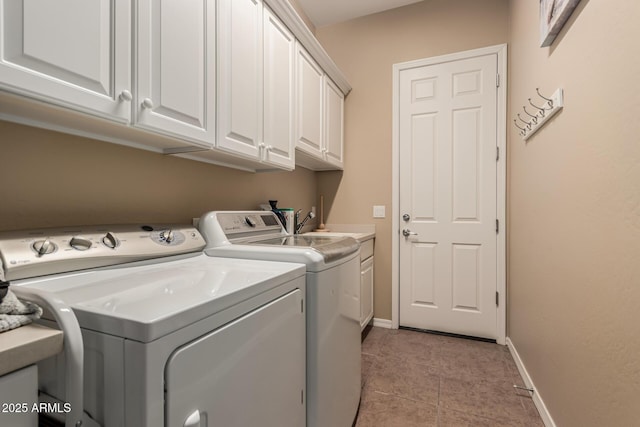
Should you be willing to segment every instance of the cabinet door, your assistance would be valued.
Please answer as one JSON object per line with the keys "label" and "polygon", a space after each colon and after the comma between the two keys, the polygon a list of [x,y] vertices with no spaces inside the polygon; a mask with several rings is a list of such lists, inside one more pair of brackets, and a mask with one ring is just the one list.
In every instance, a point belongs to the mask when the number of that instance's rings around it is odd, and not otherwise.
{"label": "cabinet door", "polygon": [[369,322],[373,316],[373,303],[374,281],[374,258],[370,257],[361,264],[361,297],[360,301],[361,305],[361,312],[360,321],[362,330]]}
{"label": "cabinet door", "polygon": [[215,0],[138,0],[137,53],[137,71],[136,126],[146,128],[213,146],[215,135]]}
{"label": "cabinet door", "polygon": [[297,84],[297,126],[296,147],[302,151],[312,155],[320,159],[323,157],[323,125],[323,71],[303,48],[298,45],[296,62],[297,66],[296,74]]}
{"label": "cabinet door", "polygon": [[270,10],[265,7],[264,12],[264,127],[264,161],[273,164],[290,169],[294,168],[295,138],[294,133],[294,84],[295,38]]}
{"label": "cabinet door", "polygon": [[325,127],[324,135],[325,135],[324,157],[326,161],[339,168],[343,168],[343,114],[344,96],[338,87],[326,76],[324,78],[324,93],[325,119],[324,123]]}
{"label": "cabinet door", "polygon": [[92,114],[128,122],[131,116],[131,4],[129,0],[0,0],[0,88]]}
{"label": "cabinet door", "polygon": [[263,92],[262,79],[263,74],[262,3],[256,0],[219,0],[218,5],[218,124],[217,146],[221,149],[255,159],[260,157],[259,147],[262,137]]}

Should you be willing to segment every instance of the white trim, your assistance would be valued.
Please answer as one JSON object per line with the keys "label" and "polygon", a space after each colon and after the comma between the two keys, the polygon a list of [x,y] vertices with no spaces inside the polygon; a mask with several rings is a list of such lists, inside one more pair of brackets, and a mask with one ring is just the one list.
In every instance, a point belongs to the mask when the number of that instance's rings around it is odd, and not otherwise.
{"label": "white trim", "polygon": [[534,390],[532,398],[535,405],[541,417],[543,422],[546,427],[557,427],[551,416],[539,392],[528,373],[528,372],[513,343],[508,336],[506,339],[506,344],[516,364],[525,386]]}
{"label": "white trim", "polygon": [[500,78],[497,97],[497,145],[500,151],[500,158],[497,164],[497,217],[500,222],[500,231],[497,244],[497,290],[499,294],[499,306],[497,316],[497,336],[496,340],[498,344],[505,344],[506,336],[506,191],[506,161],[507,155],[506,142],[507,128],[506,124],[507,112],[507,44],[493,46],[445,55],[395,64],[393,66],[393,89],[392,108],[393,113],[392,136],[392,308],[392,328],[397,329],[399,325],[399,235],[400,223],[399,200],[399,90],[400,71],[404,70],[491,54],[497,54],[497,68]]}
{"label": "white trim", "polygon": [[375,327],[379,327],[389,329],[394,329],[392,325],[392,321],[387,319],[385,319],[373,318],[373,326]]}

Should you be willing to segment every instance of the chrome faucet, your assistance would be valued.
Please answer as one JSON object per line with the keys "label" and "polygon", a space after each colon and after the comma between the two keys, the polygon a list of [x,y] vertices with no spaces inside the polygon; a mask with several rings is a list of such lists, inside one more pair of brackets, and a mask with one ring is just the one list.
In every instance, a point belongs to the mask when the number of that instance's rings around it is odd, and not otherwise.
{"label": "chrome faucet", "polygon": [[315,218],[315,214],[311,211],[309,211],[305,218],[300,222],[299,219],[302,209],[299,209],[299,210],[295,212],[294,219],[294,234],[299,234],[300,231],[304,226],[309,219],[311,219]]}

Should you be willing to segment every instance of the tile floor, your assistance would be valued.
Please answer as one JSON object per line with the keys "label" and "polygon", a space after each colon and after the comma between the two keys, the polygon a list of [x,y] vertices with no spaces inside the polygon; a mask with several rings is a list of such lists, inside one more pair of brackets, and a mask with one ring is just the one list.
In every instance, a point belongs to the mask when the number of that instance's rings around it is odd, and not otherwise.
{"label": "tile floor", "polygon": [[362,399],[356,427],[410,427],[414,426],[489,427],[544,426],[527,391],[514,391],[513,384],[522,385],[522,381],[507,347],[490,343],[406,330],[392,330],[373,327],[362,344]]}

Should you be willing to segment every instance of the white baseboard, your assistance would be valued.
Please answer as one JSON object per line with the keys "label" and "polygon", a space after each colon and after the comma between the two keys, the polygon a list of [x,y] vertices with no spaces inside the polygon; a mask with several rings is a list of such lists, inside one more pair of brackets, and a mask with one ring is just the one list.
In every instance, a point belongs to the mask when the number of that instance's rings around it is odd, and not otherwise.
{"label": "white baseboard", "polygon": [[546,405],[544,404],[543,400],[528,373],[512,341],[507,336],[506,340],[506,344],[516,364],[525,386],[534,390],[532,398],[535,405],[546,427],[556,427],[556,425],[547,409]]}
{"label": "white baseboard", "polygon": [[390,329],[392,329],[392,322],[391,320],[375,318],[373,320],[373,326],[378,327]]}

